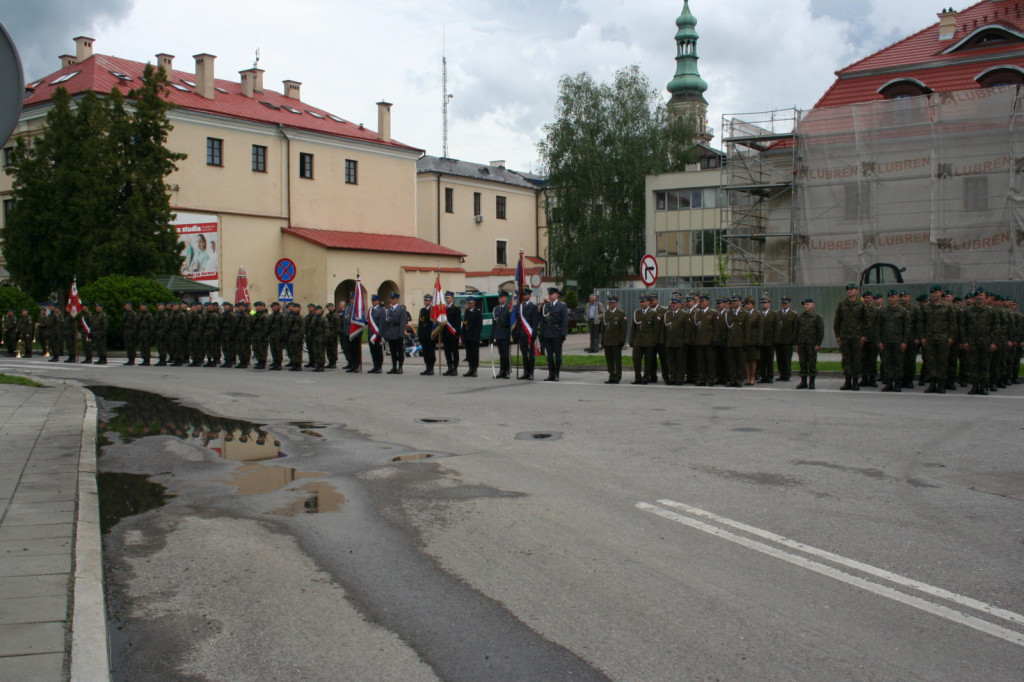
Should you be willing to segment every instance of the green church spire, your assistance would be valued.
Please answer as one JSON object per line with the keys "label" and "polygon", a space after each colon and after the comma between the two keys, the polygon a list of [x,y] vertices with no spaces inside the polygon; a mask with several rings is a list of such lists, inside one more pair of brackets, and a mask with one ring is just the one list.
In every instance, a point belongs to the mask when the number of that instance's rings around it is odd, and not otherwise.
{"label": "green church spire", "polygon": [[699,36],[695,29],[697,22],[689,7],[689,0],[684,0],[684,6],[681,15],[677,18],[676,23],[678,30],[675,37],[677,44],[676,68],[675,77],[669,82],[667,89],[674,96],[698,96],[703,100],[702,94],[708,89],[708,84],[700,76],[697,64],[698,58],[696,47]]}

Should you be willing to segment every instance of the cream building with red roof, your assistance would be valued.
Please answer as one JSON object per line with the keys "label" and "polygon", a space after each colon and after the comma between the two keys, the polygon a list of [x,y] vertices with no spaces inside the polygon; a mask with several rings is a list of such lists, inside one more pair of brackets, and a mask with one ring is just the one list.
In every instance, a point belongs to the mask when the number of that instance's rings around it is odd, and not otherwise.
{"label": "cream building with red roof", "polygon": [[[264,87],[262,69],[247,69],[231,80],[215,77],[215,56],[195,54],[191,72],[176,67],[173,55],[157,54],[153,63],[168,73],[167,99],[177,106],[168,116],[173,127],[166,146],[189,155],[167,181],[182,241],[183,256],[196,263],[183,262],[182,274],[219,287],[220,298],[233,298],[235,277],[240,266],[246,268],[252,300],[277,300],[279,292],[275,264],[284,257],[296,264],[292,292],[296,301],[323,303],[349,297],[358,271],[368,294],[401,291],[411,303],[433,288],[435,268],[443,268],[443,286],[460,290],[465,285],[464,252],[417,237],[417,160],[424,151],[391,138],[391,103],[379,102],[376,131],[302,101],[300,82],[285,80],[281,93]],[[76,37],[76,54],[61,56],[61,69],[27,84],[21,121],[4,149],[12,148],[14,136],[36,134],[43,128],[53,93],[62,86],[75,98],[90,89],[101,95],[116,87],[125,93],[140,82],[145,63],[94,53],[92,38]],[[0,198],[10,201],[11,178],[1,175]]]}

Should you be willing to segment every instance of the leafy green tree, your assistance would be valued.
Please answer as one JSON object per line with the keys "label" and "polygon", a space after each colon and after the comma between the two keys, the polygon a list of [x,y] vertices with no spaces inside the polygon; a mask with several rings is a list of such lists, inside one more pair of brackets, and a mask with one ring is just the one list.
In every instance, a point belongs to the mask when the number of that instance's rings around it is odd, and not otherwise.
{"label": "leafy green tree", "polygon": [[7,286],[0,286],[0,315],[5,314],[6,310],[10,309],[14,311],[16,315],[20,315],[20,310],[24,308],[28,309],[33,318],[37,318],[39,309],[37,303],[26,293],[13,287]]}
{"label": "leafy green tree", "polygon": [[151,312],[155,311],[157,302],[165,302],[178,299],[171,291],[154,280],[143,277],[131,277],[120,275],[109,275],[79,288],[80,299],[91,307],[96,303],[102,303],[109,319],[108,337],[114,346],[120,346],[121,341],[125,301],[132,301],[137,311],[140,301],[148,304]]}
{"label": "leafy green tree", "polygon": [[7,173],[12,174],[14,207],[0,235],[7,266],[15,283],[38,299],[57,291],[60,297],[74,276],[85,283],[111,273],[150,276],[175,271],[179,263],[176,235],[170,223],[172,215],[164,178],[176,169],[175,162],[185,157],[165,148],[170,127],[166,113],[174,106],[163,97],[167,82],[165,72],[147,64],[139,88],[131,91],[126,99],[116,88],[103,98],[90,91],[74,101],[62,87],[55,92],[42,135],[18,138]]}
{"label": "leafy green tree", "polygon": [[660,94],[635,65],[617,71],[611,84],[597,83],[587,72],[561,78],[555,121],[545,127],[545,138],[537,145],[549,178],[549,246],[552,263],[563,279],[577,279],[580,290],[589,291],[620,281],[636,269],[645,249],[645,175],[681,170],[690,156],[693,136],[692,122],[671,119]]}

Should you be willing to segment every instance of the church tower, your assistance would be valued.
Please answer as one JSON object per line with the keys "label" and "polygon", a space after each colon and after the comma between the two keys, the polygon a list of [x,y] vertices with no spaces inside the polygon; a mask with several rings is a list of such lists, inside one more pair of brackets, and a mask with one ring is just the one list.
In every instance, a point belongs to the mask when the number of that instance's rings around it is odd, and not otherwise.
{"label": "church tower", "polygon": [[676,69],[675,76],[668,84],[667,89],[672,95],[667,107],[673,117],[683,117],[692,119],[696,127],[696,139],[707,144],[713,137],[707,124],[707,112],[708,104],[703,94],[708,88],[708,84],[700,76],[697,64],[698,58],[696,47],[699,36],[695,29],[697,22],[689,7],[689,0],[684,0],[684,6],[681,14],[675,22],[678,28],[675,38],[677,44]]}

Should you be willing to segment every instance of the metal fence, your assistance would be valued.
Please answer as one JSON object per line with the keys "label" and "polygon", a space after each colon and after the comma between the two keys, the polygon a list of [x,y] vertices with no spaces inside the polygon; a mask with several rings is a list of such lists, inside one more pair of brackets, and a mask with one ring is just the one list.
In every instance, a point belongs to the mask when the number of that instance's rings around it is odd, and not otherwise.
{"label": "metal fence", "polygon": [[[832,326],[832,322],[837,305],[846,298],[845,285],[829,286],[772,285],[767,287],[744,286],[736,287],[692,288],[688,287],[639,289],[635,288],[615,289],[602,289],[597,291],[600,300],[605,304],[609,295],[618,295],[619,305],[628,314],[639,306],[639,297],[644,294],[657,293],[659,297],[659,304],[668,306],[673,290],[685,294],[695,290],[710,297],[713,305],[716,298],[727,297],[737,294],[744,298],[751,295],[757,302],[766,293],[773,300],[772,309],[778,309],[782,297],[787,296],[792,299],[792,308],[798,312],[802,311],[801,301],[806,298],[814,299],[817,311],[823,316],[825,323],[825,334],[824,347],[835,348],[836,344]],[[1024,281],[981,281],[972,283],[934,282],[962,297],[964,293],[980,288],[1013,298],[1018,301],[1024,301]],[[890,288],[908,292],[914,300],[918,295],[928,293],[933,283],[908,283],[904,284],[866,284],[863,291],[885,295]],[[581,300],[585,300],[586,296],[581,294]]]}

